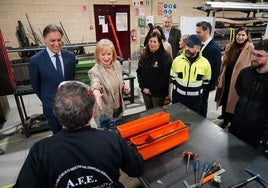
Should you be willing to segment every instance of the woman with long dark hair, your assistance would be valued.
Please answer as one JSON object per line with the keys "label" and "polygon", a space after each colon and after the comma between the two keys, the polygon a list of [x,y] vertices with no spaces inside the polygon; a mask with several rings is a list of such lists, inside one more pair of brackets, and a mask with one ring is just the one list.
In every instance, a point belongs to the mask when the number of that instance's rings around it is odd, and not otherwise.
{"label": "woman with long dark hair", "polygon": [[158,106],[163,106],[164,104],[165,98],[168,94],[169,80],[170,71],[172,60],[171,56],[166,51],[163,46],[162,40],[162,36],[157,32],[153,32],[149,38],[148,44],[145,48],[143,53],[138,63],[137,74],[138,81],[143,97],[146,109],[149,109]]}
{"label": "woman with long dark hair", "polygon": [[148,44],[149,38],[151,34],[153,31],[154,27],[152,23],[148,23],[148,29],[149,29],[147,34],[146,35],[144,42],[144,46],[145,48]]}
{"label": "woman with long dark hair", "polygon": [[241,27],[236,31],[235,42],[227,44],[225,52],[223,56],[222,64],[221,69],[221,73],[219,77],[219,80],[216,93],[215,100],[217,103],[217,107],[222,106],[222,111],[223,121],[220,127],[224,128],[231,122],[233,115],[235,106],[238,100],[238,96],[234,87],[236,82],[237,77],[240,71],[246,67],[250,66],[252,57],[251,55],[254,49],[254,47],[251,41],[250,34],[249,30],[245,27]]}

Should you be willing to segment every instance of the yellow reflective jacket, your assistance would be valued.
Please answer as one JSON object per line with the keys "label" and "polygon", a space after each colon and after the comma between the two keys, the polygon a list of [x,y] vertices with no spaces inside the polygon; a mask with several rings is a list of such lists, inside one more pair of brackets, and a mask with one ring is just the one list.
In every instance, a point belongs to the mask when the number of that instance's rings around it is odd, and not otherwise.
{"label": "yellow reflective jacket", "polygon": [[205,84],[209,84],[209,82],[211,78],[211,69],[210,64],[206,58],[202,56],[202,52],[200,50],[199,55],[199,57],[192,63],[187,59],[185,55],[185,51],[183,51],[183,53],[179,56],[174,59],[172,63],[171,71],[170,75],[173,81],[174,85],[174,90],[175,88],[179,94],[191,96],[196,96],[203,93],[203,85]]}

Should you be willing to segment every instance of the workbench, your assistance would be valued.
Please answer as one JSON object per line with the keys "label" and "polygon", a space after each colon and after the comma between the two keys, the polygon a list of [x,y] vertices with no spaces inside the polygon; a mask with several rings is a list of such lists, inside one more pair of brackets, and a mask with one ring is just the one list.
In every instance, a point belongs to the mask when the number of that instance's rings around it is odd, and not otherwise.
{"label": "workbench", "polygon": [[27,113],[27,110],[24,103],[23,96],[28,95],[35,94],[32,87],[30,83],[28,72],[28,63],[23,63],[14,61],[12,65],[13,71],[16,81],[16,87],[15,87],[13,92],[19,115],[21,121],[21,125],[22,125],[20,129],[21,133],[25,133],[26,137],[28,138],[32,133],[49,130],[50,128],[46,119],[45,119],[43,114],[34,114],[29,116]]}
{"label": "workbench", "polygon": [[[183,184],[183,180],[187,180],[190,185],[195,183],[193,164],[193,160],[190,161],[189,172],[186,174],[186,162],[182,155],[182,151],[191,151],[199,155],[196,159],[200,160],[200,167],[199,176],[201,176],[204,163],[206,162],[210,163],[214,161],[221,163],[226,172],[220,175],[222,179],[221,187],[226,188],[230,185],[252,177],[252,176],[243,170],[246,168],[259,174],[267,180],[268,178],[268,158],[263,154],[254,148],[240,140],[231,134],[227,132],[209,120],[202,117],[181,104],[179,103],[156,108],[136,114],[130,115],[123,118],[124,122],[128,122],[158,112],[168,112],[170,115],[170,121],[181,120],[185,123],[189,123],[189,133],[190,137],[188,141],[166,152],[146,161],[145,164],[145,172],[142,177],[139,178],[144,187],[159,188],[180,188],[187,187]],[[256,180],[254,180],[242,187],[246,188],[255,187],[253,188],[265,187]],[[212,182],[209,182],[201,186],[205,188],[213,187]]]}
{"label": "workbench", "polygon": [[20,129],[21,131],[21,133],[25,133],[26,138],[30,137],[31,134],[37,132],[45,131],[50,130],[48,123],[43,114],[36,114],[29,116],[28,116],[26,108],[23,100],[23,96],[32,94],[36,93],[33,90],[32,86],[30,84],[26,85],[17,85],[14,91],[14,96],[17,107],[19,114],[21,122],[21,126],[22,125]]}

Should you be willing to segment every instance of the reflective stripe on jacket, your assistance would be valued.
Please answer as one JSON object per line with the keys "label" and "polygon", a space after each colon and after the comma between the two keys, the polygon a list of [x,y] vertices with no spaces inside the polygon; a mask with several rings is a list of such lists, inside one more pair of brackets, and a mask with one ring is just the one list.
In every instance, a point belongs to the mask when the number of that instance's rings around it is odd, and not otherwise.
{"label": "reflective stripe on jacket", "polygon": [[201,52],[199,52],[199,57],[192,63],[187,59],[185,55],[185,51],[183,51],[182,55],[179,56],[174,59],[172,64],[170,76],[172,77],[174,85],[174,89],[179,93],[183,95],[194,96],[202,94],[203,88],[203,84],[209,84],[209,82],[211,78],[211,69],[210,64],[207,59],[203,57]]}

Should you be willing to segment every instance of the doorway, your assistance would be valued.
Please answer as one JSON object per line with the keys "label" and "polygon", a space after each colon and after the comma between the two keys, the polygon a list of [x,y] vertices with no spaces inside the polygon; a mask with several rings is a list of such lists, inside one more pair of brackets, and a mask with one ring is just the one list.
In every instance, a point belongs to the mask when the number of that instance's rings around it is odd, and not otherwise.
{"label": "doorway", "polygon": [[94,13],[96,33],[96,40],[98,41],[101,39],[106,38],[110,39],[114,43],[116,50],[118,56],[122,56],[119,54],[122,54],[123,58],[126,59],[130,58],[130,6],[128,5],[94,5]]}

